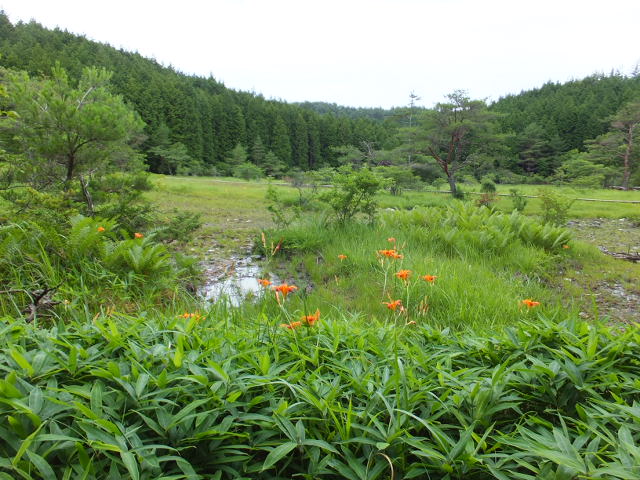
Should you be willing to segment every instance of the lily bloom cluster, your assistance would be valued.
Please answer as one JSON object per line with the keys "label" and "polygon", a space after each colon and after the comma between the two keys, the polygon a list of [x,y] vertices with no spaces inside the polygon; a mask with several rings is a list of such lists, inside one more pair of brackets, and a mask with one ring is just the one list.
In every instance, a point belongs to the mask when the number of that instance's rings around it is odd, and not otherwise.
{"label": "lily bloom cluster", "polygon": [[284,323],[279,326],[285,328],[292,330],[299,327],[303,325],[307,325],[311,327],[320,320],[320,312],[318,308],[315,313],[311,315],[304,315],[301,317],[301,321],[296,321],[288,323]]}
{"label": "lily bloom cluster", "polygon": [[403,255],[399,253],[398,253],[396,249],[383,249],[385,250],[380,250],[379,249],[378,254],[388,258],[397,259],[402,259]]}
{"label": "lily bloom cluster", "polygon": [[386,305],[388,309],[395,311],[398,307],[402,308],[402,304],[400,299],[397,300],[388,302],[381,302]]}
{"label": "lily bloom cluster", "polygon": [[[401,299],[393,300],[389,295],[389,301],[383,301],[382,304],[386,306],[390,311],[408,314],[408,306],[403,305]],[[391,249],[385,249],[376,251],[378,256],[394,259],[402,259],[403,257],[395,247]],[[400,269],[393,275],[397,278],[403,281],[409,290],[410,278],[412,274],[412,270],[406,269]],[[429,307],[426,297],[420,301],[417,310],[422,314],[427,314]],[[529,299],[525,299],[520,302],[521,306],[525,306],[529,309],[539,306],[540,302]],[[433,285],[438,277],[437,275],[424,274],[426,275],[419,275],[419,278],[428,283]],[[396,238],[391,237],[386,240],[396,246]],[[568,249],[568,246],[563,247]]]}

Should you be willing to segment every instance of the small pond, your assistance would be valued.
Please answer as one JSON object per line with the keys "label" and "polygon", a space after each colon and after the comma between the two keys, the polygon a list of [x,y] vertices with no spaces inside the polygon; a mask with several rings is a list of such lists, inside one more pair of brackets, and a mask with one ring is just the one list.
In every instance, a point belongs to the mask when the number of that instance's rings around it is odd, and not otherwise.
{"label": "small pond", "polygon": [[[199,293],[206,300],[214,302],[225,298],[231,306],[239,306],[243,301],[259,295],[264,288],[258,282],[261,271],[260,261],[261,257],[257,255],[250,255],[241,257],[232,257],[220,263],[212,264],[205,264],[205,273],[206,281]],[[273,275],[269,277],[272,282],[277,282]]]}

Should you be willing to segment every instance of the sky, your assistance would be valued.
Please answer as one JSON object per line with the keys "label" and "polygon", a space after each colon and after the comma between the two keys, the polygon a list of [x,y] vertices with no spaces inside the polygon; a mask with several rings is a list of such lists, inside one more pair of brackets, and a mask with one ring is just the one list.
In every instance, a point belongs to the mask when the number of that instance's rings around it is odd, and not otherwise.
{"label": "sky", "polygon": [[453,91],[462,88],[474,99],[498,100],[502,96],[538,87],[549,81],[564,82],[614,70],[629,75],[640,62],[640,0],[383,0],[108,0],[0,0],[0,6],[13,22],[34,20],[49,28],[58,27],[125,50],[134,51],[184,73],[213,77],[230,88],[261,93],[264,97],[292,102],[319,101],[362,107],[407,106],[411,91],[421,98],[416,104],[431,107]]}

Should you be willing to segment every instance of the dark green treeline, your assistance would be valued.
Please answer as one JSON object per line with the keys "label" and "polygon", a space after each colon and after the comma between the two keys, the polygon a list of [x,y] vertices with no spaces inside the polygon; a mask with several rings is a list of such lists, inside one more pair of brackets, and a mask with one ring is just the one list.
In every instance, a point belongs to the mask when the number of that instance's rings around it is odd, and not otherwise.
{"label": "dark green treeline", "polygon": [[[344,145],[360,145],[363,141],[374,142],[381,147],[386,146],[392,137],[390,128],[367,118],[351,119],[319,114],[287,103],[268,100],[259,95],[231,90],[213,78],[204,78],[186,75],[140,55],[111,47],[59,29],[49,30],[34,22],[12,24],[4,13],[0,11],[0,64],[6,68],[26,71],[32,75],[49,75],[56,62],[68,71],[71,78],[78,78],[84,66],[101,66],[113,72],[112,83],[113,89],[138,111],[145,122],[147,138],[143,147],[147,153],[161,142],[179,142],[185,145],[190,156],[207,166],[214,166],[225,161],[234,147],[239,144],[251,152],[257,144],[266,150],[271,150],[289,168],[311,169],[332,164],[336,156],[333,147]],[[148,157],[153,170],[153,154]],[[167,126],[170,139],[166,138]]]}

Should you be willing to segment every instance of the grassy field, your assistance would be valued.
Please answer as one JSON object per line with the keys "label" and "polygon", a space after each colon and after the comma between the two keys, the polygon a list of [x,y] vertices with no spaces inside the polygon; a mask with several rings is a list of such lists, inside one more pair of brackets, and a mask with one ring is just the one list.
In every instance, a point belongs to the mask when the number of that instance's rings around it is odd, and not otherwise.
{"label": "grassy field", "polygon": [[[508,195],[510,189],[515,188],[523,195],[532,196],[537,196],[541,188],[550,189],[568,198],[575,199],[583,198],[599,200],[631,201],[640,202],[640,191],[622,191],[599,189],[575,189],[570,187],[558,186],[551,187],[534,185],[497,185],[497,193]],[[638,218],[640,214],[640,203],[617,203],[576,200],[571,207],[569,216],[574,219],[585,218],[604,218],[615,219],[631,217]],[[381,195],[381,203],[382,207],[409,208],[415,205],[442,205],[448,203],[450,195],[446,193],[436,193],[427,189],[427,191],[407,191],[400,198],[389,195]],[[524,213],[528,215],[541,215],[541,201],[536,198],[528,198]],[[500,196],[496,205],[499,210],[510,212],[513,208],[513,204],[509,196]],[[467,192],[479,192],[479,186],[472,186],[462,185],[463,190]],[[470,195],[472,201],[476,196]]]}
{"label": "grassy field", "polygon": [[[632,303],[638,291],[639,266],[603,256],[592,246],[578,242],[570,251],[561,251],[562,258],[539,249],[511,247],[502,253],[478,251],[457,255],[432,251],[439,240],[431,240],[424,227],[409,223],[399,228],[390,216],[376,231],[360,226],[349,232],[333,232],[318,227],[317,222],[310,221],[286,232],[284,250],[291,261],[273,261],[264,265],[265,273],[275,273],[280,278],[299,284],[306,292],[297,309],[306,311],[308,301],[322,309],[347,310],[380,317],[385,315],[382,304],[392,293],[385,290],[375,252],[386,247],[387,237],[397,237],[407,256],[396,267],[413,270],[415,280],[419,273],[439,275],[438,286],[427,290],[417,281],[411,302],[417,309],[421,300],[430,305],[429,320],[439,326],[511,323],[522,316],[517,301],[534,296],[541,299],[552,316],[561,310],[581,314],[586,318],[607,317],[628,321],[634,318]],[[257,243],[259,231],[269,230],[269,241],[276,244],[284,235],[273,228],[265,198],[268,184],[225,179],[157,176],[155,181],[159,188],[150,197],[164,209],[177,208],[201,213],[205,226],[190,247],[214,263]],[[439,193],[410,191],[398,196],[383,194],[378,196],[382,209],[411,209],[424,206],[444,207],[453,203],[450,197]],[[639,210],[640,206],[614,203],[576,202],[569,212],[570,218],[620,217]],[[603,190],[578,192],[572,189],[558,189],[565,195],[580,195],[604,199],[640,199],[640,192],[624,192]],[[598,233],[599,244],[610,245],[621,237],[618,224],[608,224],[608,229],[576,229],[575,236],[586,239],[585,231]],[[287,186],[276,186],[284,199],[294,202],[298,195],[297,190]],[[625,240],[631,244],[638,243],[639,229],[630,225]],[[538,207],[536,199],[529,199],[524,215],[536,215]],[[498,210],[511,211],[511,199],[501,198]],[[538,187],[515,186],[527,194],[535,193]],[[343,263],[338,260],[339,253],[349,256]],[[393,272],[385,272],[393,284]],[[496,291],[504,293],[498,297],[489,293]],[[433,298],[424,299],[425,291]],[[616,285],[625,293],[620,295]],[[471,294],[461,296],[462,290]]]}
{"label": "grassy field", "polygon": [[[155,201],[166,209],[171,208],[186,209],[201,213],[205,222],[218,226],[228,223],[239,230],[253,229],[256,225],[241,225],[255,223],[258,227],[268,225],[268,213],[265,208],[265,195],[269,184],[265,182],[245,182],[237,179],[201,177],[181,177],[154,175],[153,180],[158,188],[149,194],[149,198]],[[563,186],[545,187],[533,185],[497,185],[498,193],[508,194],[510,188],[515,188],[525,195],[537,195],[541,188],[549,188],[569,198],[587,198],[599,200],[640,201],[640,191],[622,191],[599,189],[577,189]],[[640,204],[575,201],[570,210],[570,218],[620,218],[640,216]],[[406,191],[400,196],[385,194],[378,195],[381,208],[396,208],[405,209],[417,206],[440,206],[450,203],[450,194],[436,193],[428,189],[423,191]],[[527,215],[539,215],[541,207],[538,199],[530,198],[524,211]],[[509,197],[499,197],[497,207],[501,210],[510,212],[513,207]],[[287,186],[276,186],[286,195],[294,199],[297,195],[297,190]],[[479,186],[462,186],[467,191],[479,191]]]}

